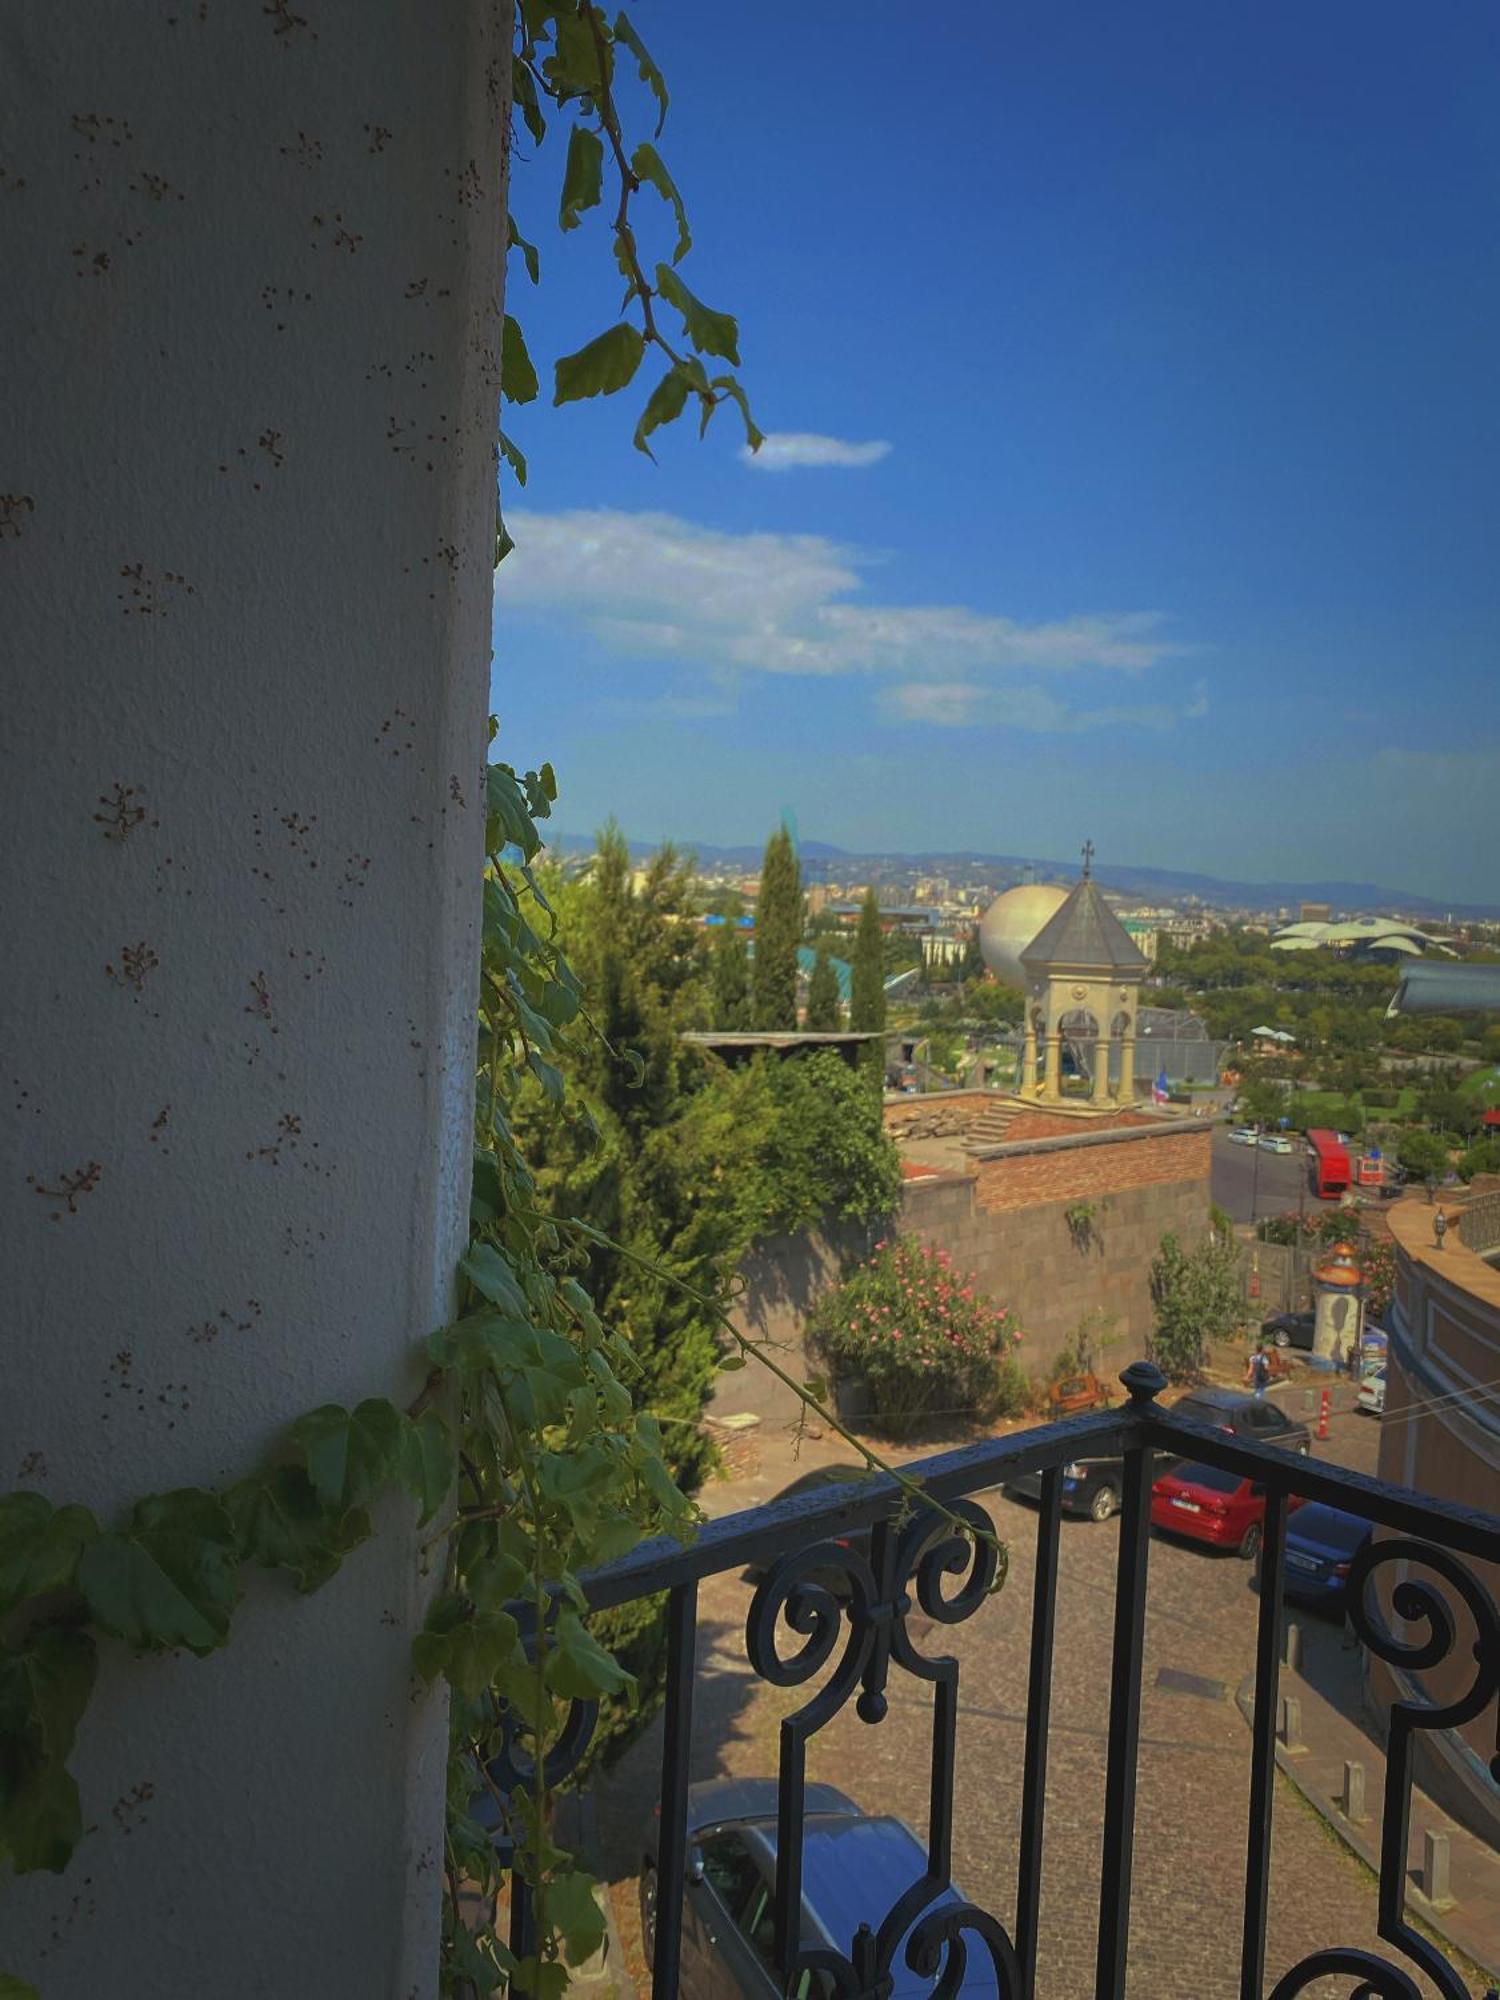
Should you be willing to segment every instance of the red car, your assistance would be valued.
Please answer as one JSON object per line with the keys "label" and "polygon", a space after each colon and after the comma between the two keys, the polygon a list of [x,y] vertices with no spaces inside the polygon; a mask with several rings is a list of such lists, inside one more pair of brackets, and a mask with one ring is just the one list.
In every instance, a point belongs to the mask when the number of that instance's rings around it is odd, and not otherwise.
{"label": "red car", "polygon": [[[1239,1473],[1188,1462],[1153,1482],[1150,1520],[1155,1527],[1236,1552],[1241,1558],[1253,1559],[1260,1547],[1265,1506],[1264,1488]],[[1289,1512],[1299,1504],[1294,1496],[1289,1502]]]}

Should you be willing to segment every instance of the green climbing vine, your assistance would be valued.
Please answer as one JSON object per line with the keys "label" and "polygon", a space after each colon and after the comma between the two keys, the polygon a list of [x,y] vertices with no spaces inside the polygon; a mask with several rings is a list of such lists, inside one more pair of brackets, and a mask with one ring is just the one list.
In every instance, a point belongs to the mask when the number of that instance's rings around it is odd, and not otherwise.
{"label": "green climbing vine", "polygon": [[[535,2000],[551,2000],[603,1933],[595,1883],[554,1840],[546,1760],[575,1702],[632,1697],[631,1678],[589,1632],[580,1575],[658,1532],[690,1536],[697,1516],[668,1475],[654,1418],[635,1407],[631,1346],[602,1324],[578,1276],[593,1231],[545,1212],[512,1131],[510,1106],[525,1074],[560,1108],[568,1036],[590,1032],[579,984],[556,947],[548,902],[532,868],[557,789],[549,766],[525,774],[497,762],[488,766],[471,1235],[460,1267],[456,1317],[424,1342],[419,1393],[404,1407],[387,1398],[316,1408],[294,1421],[258,1467],[226,1489],[186,1488],[142,1497],[114,1522],[27,1490],[0,1496],[0,1856],[20,1872],[65,1869],[86,1832],[71,1756],[106,1644],[208,1655],[228,1643],[249,1568],[278,1572],[295,1592],[315,1592],[372,1533],[376,1503],[398,1491],[415,1507],[434,1595],[412,1651],[417,1672],[449,1689],[450,1730],[441,1980],[444,1993],[477,1997],[518,1985]],[[617,392],[632,383],[649,347],[666,361],[634,428],[638,447],[695,404],[703,431],[723,403],[736,403],[752,447],[761,441],[738,378],[709,364],[739,365],[737,322],[697,299],[678,273],[692,241],[683,200],[657,145],[668,106],[667,84],[627,15],[610,20],[589,0],[519,0],[513,79],[516,111],[536,146],[547,137],[548,107],[569,123],[558,223],[567,232],[603,203],[607,161],[618,191],[608,231],[626,290],[621,319],[554,365],[554,403]],[[518,1963],[489,1922],[466,1923],[465,1907],[493,1907],[511,1867],[532,1887],[536,1944]],[[536,398],[540,382],[517,319],[503,321],[502,394],[517,405]],[[615,96],[622,57],[655,105],[653,137],[630,147]],[[631,208],[643,187],[659,196],[675,238],[667,260],[647,263]],[[754,1353],[815,1409],[812,1393],[701,1298],[725,1329],[732,1366]],[[531,1780],[502,1794],[488,1768],[519,1735]],[[540,257],[507,216],[508,243],[537,281]],[[891,1470],[821,1408],[817,1420],[842,1435],[872,1469]],[[0,1971],[0,2000],[30,2000],[32,1987]],[[502,433],[501,456],[524,485],[526,460]],[[511,545],[497,513],[496,561]],[[922,1496],[899,1474],[905,1508]]]}

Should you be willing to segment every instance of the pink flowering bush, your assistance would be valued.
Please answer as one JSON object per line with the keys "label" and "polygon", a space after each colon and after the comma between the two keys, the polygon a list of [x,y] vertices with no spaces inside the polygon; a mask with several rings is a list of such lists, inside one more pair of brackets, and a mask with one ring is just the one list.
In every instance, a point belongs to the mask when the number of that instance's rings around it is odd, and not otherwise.
{"label": "pink flowering bush", "polygon": [[808,1336],[837,1379],[862,1378],[870,1386],[877,1420],[894,1427],[927,1416],[964,1413],[987,1417],[1018,1412],[1026,1406],[1030,1388],[1016,1352],[1023,1336],[1014,1314],[985,1300],[972,1278],[955,1270],[950,1255],[908,1239],[879,1243],[870,1259],[817,1303],[809,1319]]}

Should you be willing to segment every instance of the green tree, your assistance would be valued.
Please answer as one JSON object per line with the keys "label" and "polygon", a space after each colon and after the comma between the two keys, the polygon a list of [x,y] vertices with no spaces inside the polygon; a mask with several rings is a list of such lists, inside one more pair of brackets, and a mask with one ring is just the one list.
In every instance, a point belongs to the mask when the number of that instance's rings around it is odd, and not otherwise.
{"label": "green tree", "polygon": [[795,1030],[797,1026],[797,951],[803,938],[805,914],[800,867],[789,830],[783,824],[771,835],[764,853],[757,906],[752,981],[753,1026],[763,1030]]}
{"label": "green tree", "polygon": [[719,1030],[736,1031],[747,1029],[751,1024],[750,961],[744,933],[731,921],[718,930],[713,947],[711,988],[712,1026]]}
{"label": "green tree", "polygon": [[1397,1160],[1409,1175],[1423,1180],[1429,1176],[1441,1179],[1447,1172],[1450,1164],[1450,1149],[1447,1141],[1437,1133],[1420,1128],[1409,1128],[1402,1133],[1397,1146]]}
{"label": "green tree", "polygon": [[[861,908],[852,964],[850,1027],[857,1032],[882,1032],[886,1024],[884,945],[878,900],[872,887],[867,891]],[[884,1046],[880,1040],[867,1045],[862,1055],[862,1062],[869,1077],[877,1083],[883,1080],[885,1068]]]}
{"label": "green tree", "polygon": [[810,976],[804,1025],[810,1032],[837,1032],[842,1025],[842,1006],[839,982],[826,939],[821,939],[817,946],[813,971]]}
{"label": "green tree", "polygon": [[1149,1273],[1157,1326],[1150,1342],[1151,1356],[1172,1381],[1192,1381],[1201,1374],[1211,1342],[1230,1337],[1238,1330],[1245,1312],[1242,1272],[1236,1244],[1215,1231],[1194,1250],[1184,1250],[1175,1234],[1164,1234]]}
{"label": "green tree", "polygon": [[793,1058],[765,1058],[748,1072],[753,1081],[734,1108],[736,1149],[731,1175],[738,1192],[740,1225],[745,1242],[813,1227],[827,1218],[873,1224],[894,1212],[901,1190],[900,1154],[885,1130],[881,1107],[862,1078],[836,1051],[815,1049]]}

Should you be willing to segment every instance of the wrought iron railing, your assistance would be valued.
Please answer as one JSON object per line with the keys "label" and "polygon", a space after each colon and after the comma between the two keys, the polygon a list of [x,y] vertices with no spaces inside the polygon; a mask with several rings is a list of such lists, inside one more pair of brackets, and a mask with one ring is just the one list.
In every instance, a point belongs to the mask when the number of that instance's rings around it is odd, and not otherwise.
{"label": "wrought iron railing", "polygon": [[[1240,1952],[1241,2000],[1264,2000],[1279,1668],[1283,1652],[1285,1535],[1291,1497],[1324,1502],[1376,1524],[1348,1576],[1348,1614],[1360,1640],[1376,1657],[1415,1674],[1462,1664],[1456,1603],[1466,1608],[1475,1632],[1472,1679],[1450,1700],[1390,1704],[1376,1930],[1400,1959],[1349,1946],[1317,1950],[1279,1977],[1269,2000],[1293,2000],[1327,1975],[1348,1975],[1355,1993],[1385,2000],[1421,2000],[1413,1967],[1447,2000],[1471,2000],[1465,1981],[1404,1913],[1414,1734],[1462,1726],[1482,1716],[1500,1691],[1500,1617],[1485,1585],[1463,1559],[1500,1564],[1500,1520],[1177,1417],[1154,1401],[1166,1382],[1150,1363],[1125,1370],[1128,1404],[955,1450],[903,1469],[943,1511],[915,1510],[889,1476],[816,1490],[710,1523],[690,1546],[659,1540],[590,1577],[586,1592],[597,1610],[667,1591],[668,1635],[651,1994],[671,2000],[680,1992],[680,1933],[689,1860],[688,1795],[698,1584],[710,1575],[764,1565],[746,1623],[747,1654],[757,1676],[783,1689],[817,1684],[809,1699],[780,1723],[772,1976],[783,1991],[875,2000],[891,1992],[894,1953],[940,1997],[958,1992],[970,1957],[991,1967],[1001,2000],[1036,2000],[1062,1468],[1071,1460],[1119,1455],[1123,1466],[1103,1815],[1094,1994],[1100,2000],[1124,1995],[1130,1938],[1136,1780],[1154,1453],[1188,1458],[1254,1479],[1265,1491]],[[975,1905],[954,1901],[950,1879],[959,1661],[920,1652],[906,1621],[916,1607],[933,1623],[956,1626],[981,1608],[996,1573],[991,1520],[970,1496],[1029,1474],[1041,1474],[1013,1935]],[[802,1832],[808,1742],[853,1698],[864,1721],[882,1721],[893,1670],[931,1684],[933,1704],[926,1869],[877,1928],[862,1925],[845,1952],[805,1942],[802,1924]],[[582,1758],[594,1717],[578,1703],[548,1771],[558,1781]],[[530,1906],[517,1878],[510,1913],[512,1948],[529,1949]],[[870,1529],[868,1559],[848,1538]],[[1409,1633],[1392,1629],[1382,1597]]]}
{"label": "wrought iron railing", "polygon": [[1462,1243],[1468,1249],[1482,1255],[1500,1246],[1500,1192],[1474,1197],[1461,1212],[1459,1220],[1459,1232]]}

